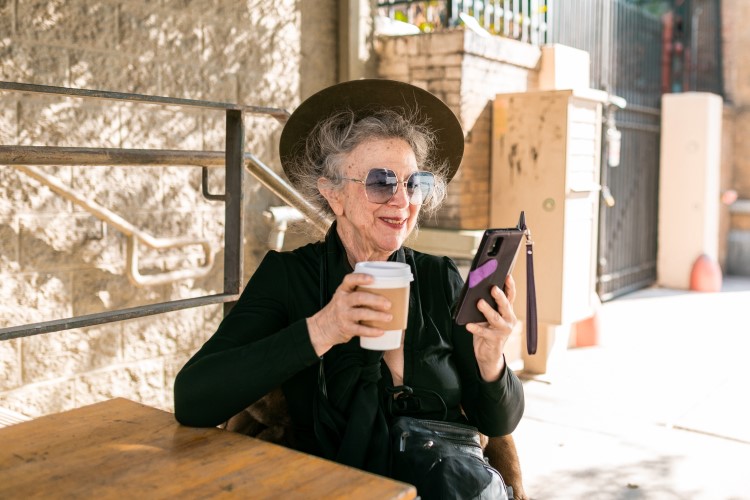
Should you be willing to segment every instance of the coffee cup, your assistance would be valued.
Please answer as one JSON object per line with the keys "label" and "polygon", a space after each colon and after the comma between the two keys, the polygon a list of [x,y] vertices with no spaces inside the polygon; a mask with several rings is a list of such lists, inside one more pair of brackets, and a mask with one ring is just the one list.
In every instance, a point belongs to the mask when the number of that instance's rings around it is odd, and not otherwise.
{"label": "coffee cup", "polygon": [[410,283],[414,279],[409,265],[397,262],[365,261],[356,264],[354,272],[368,274],[374,278],[372,284],[357,287],[359,289],[383,296],[390,300],[392,308],[388,311],[392,316],[392,320],[387,322],[373,321],[362,321],[365,325],[382,329],[386,332],[380,337],[360,337],[360,344],[362,348],[373,350],[392,350],[400,347],[403,333],[407,325]]}

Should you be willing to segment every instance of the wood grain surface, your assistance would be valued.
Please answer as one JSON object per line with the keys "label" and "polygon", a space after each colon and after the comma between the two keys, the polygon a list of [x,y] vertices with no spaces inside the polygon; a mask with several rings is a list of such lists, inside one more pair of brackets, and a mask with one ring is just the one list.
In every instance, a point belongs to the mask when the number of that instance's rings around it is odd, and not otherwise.
{"label": "wood grain surface", "polygon": [[412,486],[242,435],[215,428],[194,428],[182,426],[175,421],[173,414],[124,399],[118,398],[85,407],[32,420],[0,429],[0,498],[138,498],[142,500],[154,498],[302,498],[413,499],[417,491]]}

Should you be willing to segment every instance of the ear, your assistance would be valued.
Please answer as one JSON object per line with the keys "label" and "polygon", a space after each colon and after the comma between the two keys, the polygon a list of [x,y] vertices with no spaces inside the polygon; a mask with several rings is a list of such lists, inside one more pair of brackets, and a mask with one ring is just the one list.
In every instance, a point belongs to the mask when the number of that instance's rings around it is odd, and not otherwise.
{"label": "ear", "polygon": [[325,198],[336,216],[339,216],[343,214],[342,192],[339,190],[333,187],[329,179],[320,176],[317,183],[318,189],[323,197]]}

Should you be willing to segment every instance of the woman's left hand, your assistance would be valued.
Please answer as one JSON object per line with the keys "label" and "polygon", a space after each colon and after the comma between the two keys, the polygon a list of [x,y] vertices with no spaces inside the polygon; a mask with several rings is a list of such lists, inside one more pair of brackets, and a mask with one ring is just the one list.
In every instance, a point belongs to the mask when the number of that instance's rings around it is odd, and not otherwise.
{"label": "woman's left hand", "polygon": [[492,307],[487,301],[481,299],[477,306],[487,320],[486,322],[466,324],[466,329],[474,335],[473,342],[474,351],[482,378],[487,382],[499,380],[505,366],[503,351],[506,341],[519,324],[512,307],[516,294],[515,283],[511,275],[505,281],[505,288],[507,295],[497,286],[492,287],[491,294],[497,305],[497,309]]}

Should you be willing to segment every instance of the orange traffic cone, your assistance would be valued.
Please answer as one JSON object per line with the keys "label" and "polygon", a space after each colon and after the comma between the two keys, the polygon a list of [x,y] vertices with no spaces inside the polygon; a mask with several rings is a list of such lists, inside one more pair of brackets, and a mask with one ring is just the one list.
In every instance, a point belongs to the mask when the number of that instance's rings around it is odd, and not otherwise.
{"label": "orange traffic cone", "polygon": [[718,263],[705,254],[698,257],[695,261],[691,271],[690,282],[690,290],[704,292],[720,292],[722,285],[722,272]]}
{"label": "orange traffic cone", "polygon": [[574,347],[589,347],[599,345],[599,332],[600,326],[598,312],[595,312],[593,316],[575,323],[575,336]]}

